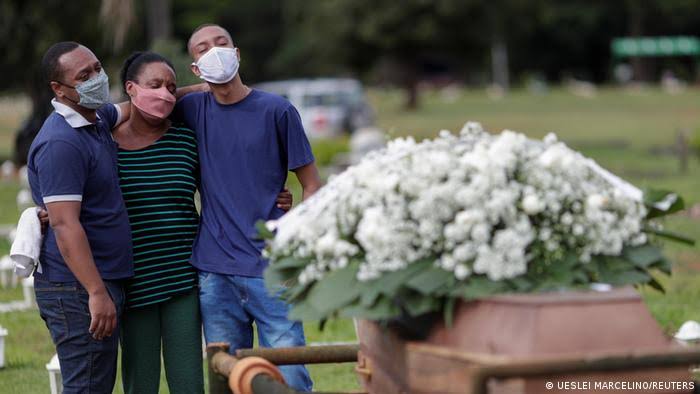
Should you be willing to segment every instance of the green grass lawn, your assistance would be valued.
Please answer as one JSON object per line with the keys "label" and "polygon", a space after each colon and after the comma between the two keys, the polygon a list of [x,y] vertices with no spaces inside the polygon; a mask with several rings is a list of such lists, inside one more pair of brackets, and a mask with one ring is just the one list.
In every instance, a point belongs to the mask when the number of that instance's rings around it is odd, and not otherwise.
{"label": "green grass lawn", "polygon": [[[691,90],[679,95],[668,95],[654,89],[634,92],[603,88],[595,98],[587,99],[574,96],[562,90],[553,90],[549,95],[535,96],[523,91],[517,91],[500,100],[492,101],[481,91],[465,91],[454,101],[445,101],[439,93],[426,93],[419,111],[407,113],[401,109],[402,97],[398,91],[371,90],[370,98],[377,112],[379,125],[393,137],[411,135],[420,138],[433,137],[441,128],[458,132],[467,120],[479,121],[493,133],[508,127],[540,139],[548,132],[556,132],[560,139],[598,161],[602,165],[640,186],[664,187],[680,192],[690,204],[700,202],[700,163],[693,157],[688,174],[679,174],[678,160],[668,152],[679,129],[696,130],[700,125],[700,91]],[[36,311],[0,314],[0,324],[11,331],[6,343],[6,368],[0,371],[0,393],[39,393],[48,391],[48,376],[44,367],[53,353],[48,333]],[[672,333],[684,321],[690,319],[700,320],[700,249],[672,245],[667,251],[677,263],[674,276],[660,279],[668,291],[665,295],[649,289],[642,289],[642,294],[652,313],[666,331]],[[317,390],[352,390],[358,387],[350,364],[310,367]],[[9,153],[12,134],[27,109],[20,104],[22,100],[0,99],[0,154]],[[346,320],[329,322],[324,332],[318,331],[316,322],[306,322],[308,341],[347,341],[355,339],[351,322]],[[18,185],[0,183],[0,224],[14,222],[18,213],[14,203]],[[667,222],[667,227],[700,239],[700,227],[698,221],[678,215]],[[314,148],[319,161],[328,162],[331,152],[343,149],[347,141],[316,143]],[[21,298],[21,290],[0,290],[0,302]],[[292,175],[288,183],[299,202],[299,185]],[[6,252],[8,244],[0,242],[0,256]],[[119,382],[114,392],[122,393]],[[163,383],[161,392],[167,392]]]}
{"label": "green grass lawn", "polygon": [[[49,378],[45,366],[55,352],[47,330],[36,309],[0,315],[0,325],[8,329],[9,333],[5,345],[6,367],[0,370],[0,393],[6,394],[49,393]],[[349,390],[358,387],[353,371],[354,363],[345,364],[313,365],[309,366],[316,390],[329,391]],[[306,332],[308,341],[355,341],[355,335],[351,320],[332,321],[323,332],[318,331],[316,323],[306,324]],[[21,300],[21,290],[1,290],[2,298],[12,295]],[[162,372],[160,393],[168,393],[167,384]],[[114,393],[123,393],[119,375]]]}
{"label": "green grass lawn", "polygon": [[[575,96],[562,90],[555,90],[545,96],[534,96],[524,91],[516,91],[499,100],[490,100],[480,91],[465,91],[455,100],[446,101],[436,92],[424,94],[421,109],[408,114],[401,109],[402,97],[395,91],[373,91],[369,96],[378,113],[379,125],[393,137],[413,136],[419,139],[436,136],[439,130],[446,129],[457,133],[467,121],[479,121],[488,131],[497,132],[506,129],[520,131],[534,138],[541,138],[549,132],[555,132],[561,140],[597,161],[602,165],[640,187],[665,188],[679,192],[689,205],[700,203],[700,162],[697,156],[691,157],[688,173],[682,174],[679,170],[679,161],[670,150],[680,129],[695,133],[700,127],[700,90],[690,90],[678,95],[668,95],[656,89],[640,91],[627,91],[616,89],[602,89],[595,98],[589,99]],[[675,331],[686,319],[700,320],[700,246],[690,247],[672,244],[666,250],[676,263],[675,269],[680,274],[661,280],[667,288],[666,296],[651,289],[643,289],[642,293],[654,316],[668,332]],[[666,222],[667,228],[700,240],[700,221],[677,215]]]}

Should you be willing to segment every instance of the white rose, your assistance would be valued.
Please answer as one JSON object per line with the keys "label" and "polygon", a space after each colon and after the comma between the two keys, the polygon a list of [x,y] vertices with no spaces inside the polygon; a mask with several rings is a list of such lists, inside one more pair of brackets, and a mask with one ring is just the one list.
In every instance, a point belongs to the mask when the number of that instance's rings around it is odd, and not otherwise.
{"label": "white rose", "polygon": [[265,226],[268,231],[273,232],[277,229],[278,223],[278,221],[276,220],[269,220],[265,222]]}
{"label": "white rose", "polygon": [[573,222],[573,218],[571,214],[567,212],[561,216],[561,223],[565,225],[566,226],[570,226]]}
{"label": "white rose", "polygon": [[558,138],[556,134],[551,132],[547,134],[543,140],[544,143],[548,145],[550,145],[554,144],[558,142]]}
{"label": "white rose", "polygon": [[475,241],[480,243],[484,243],[488,241],[490,237],[490,227],[484,223],[480,223],[475,226],[472,230],[471,235]]}
{"label": "white rose", "polygon": [[470,275],[470,271],[468,267],[464,264],[460,264],[455,267],[454,274],[455,272],[455,276],[458,280],[462,280],[464,279]]}
{"label": "white rose", "polygon": [[588,197],[586,201],[587,206],[594,209],[602,209],[606,207],[608,203],[608,199],[605,197],[599,194],[595,194],[588,196]]}
{"label": "white rose", "polygon": [[446,270],[452,270],[455,266],[455,259],[452,257],[448,255],[443,255],[441,258],[440,263],[441,267]]}
{"label": "white rose", "polygon": [[544,204],[537,196],[533,194],[529,194],[524,197],[522,201],[522,205],[524,212],[530,215],[535,215],[541,212],[544,208]]}

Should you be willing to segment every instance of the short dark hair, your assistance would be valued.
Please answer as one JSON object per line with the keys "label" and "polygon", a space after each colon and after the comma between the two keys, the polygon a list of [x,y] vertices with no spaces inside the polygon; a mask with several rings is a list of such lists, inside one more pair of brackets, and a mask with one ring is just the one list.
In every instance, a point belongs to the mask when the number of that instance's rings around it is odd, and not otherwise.
{"label": "short dark hair", "polygon": [[124,62],[120,74],[123,89],[126,94],[126,89],[125,85],[127,81],[136,81],[141,73],[144,66],[151,63],[166,63],[173,71],[175,74],[175,69],[172,63],[166,58],[156,53],[147,51],[139,51],[131,54]]}
{"label": "short dark hair", "polygon": [[53,44],[45,53],[42,59],[41,66],[43,75],[46,79],[46,82],[59,81],[63,80],[63,71],[59,62],[61,56],[78,48],[82,44],[72,41],[65,41]]}
{"label": "short dark hair", "polygon": [[187,45],[187,50],[191,55],[191,48],[190,50],[192,37],[198,32],[203,29],[209,27],[218,27],[222,29],[228,34],[232,41],[232,39],[230,33],[230,32],[226,29],[220,25],[215,23],[204,23],[195,28],[191,34],[188,40]]}

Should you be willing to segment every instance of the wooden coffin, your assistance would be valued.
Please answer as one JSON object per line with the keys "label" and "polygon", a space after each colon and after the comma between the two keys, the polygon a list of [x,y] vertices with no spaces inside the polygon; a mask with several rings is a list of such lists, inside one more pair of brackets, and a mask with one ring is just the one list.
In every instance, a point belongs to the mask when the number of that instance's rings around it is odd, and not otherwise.
{"label": "wooden coffin", "polygon": [[[361,321],[358,328],[361,348],[357,369],[360,380],[369,393],[383,394],[400,393],[466,393],[483,391],[486,387],[493,393],[631,392],[662,393],[692,392],[692,383],[688,365],[661,368],[657,361],[654,367],[641,366],[630,369],[626,358],[622,360],[623,369],[612,372],[590,371],[583,373],[557,373],[526,378],[488,379],[485,386],[478,384],[482,366],[507,364],[531,366],[552,364],[556,366],[583,363],[602,357],[618,358],[629,355],[664,355],[682,351],[663,332],[649,312],[638,293],[630,287],[606,292],[575,292],[520,295],[504,295],[457,305],[453,326],[448,328],[441,323],[435,324],[425,341],[405,341],[393,330],[369,321]],[[645,390],[629,390],[630,385],[649,388]],[[663,382],[670,382],[659,389],[653,389]]]}

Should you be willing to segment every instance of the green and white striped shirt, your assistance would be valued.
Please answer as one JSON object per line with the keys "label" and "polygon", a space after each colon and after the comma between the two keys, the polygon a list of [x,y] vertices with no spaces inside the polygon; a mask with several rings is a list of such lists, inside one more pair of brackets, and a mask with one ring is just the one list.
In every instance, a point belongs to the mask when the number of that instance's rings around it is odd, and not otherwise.
{"label": "green and white striped shirt", "polygon": [[135,276],[128,281],[126,287],[126,305],[130,308],[154,304],[188,292],[197,286],[197,271],[189,262],[199,222],[199,216],[196,210],[194,195],[199,182],[199,165],[195,133],[187,128],[171,127],[164,135],[150,146],[136,150],[119,149],[118,164],[121,189],[127,209],[132,233]]}

